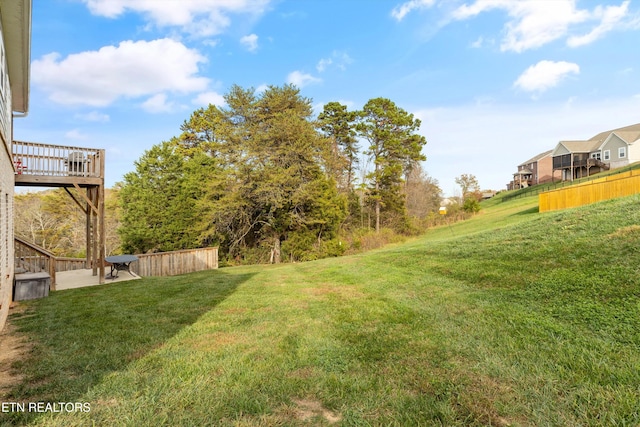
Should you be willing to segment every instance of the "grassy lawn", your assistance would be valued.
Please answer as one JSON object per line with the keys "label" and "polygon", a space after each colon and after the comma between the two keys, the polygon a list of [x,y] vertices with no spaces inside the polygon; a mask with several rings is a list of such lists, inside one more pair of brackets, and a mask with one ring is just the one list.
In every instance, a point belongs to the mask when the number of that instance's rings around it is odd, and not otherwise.
{"label": "grassy lawn", "polygon": [[498,199],[486,203],[481,214],[465,222],[430,230],[426,235],[402,244],[360,255],[288,265],[237,267],[170,278],[156,278],[53,293],[49,298],[23,304],[27,309],[11,316],[10,322],[31,339],[32,351],[14,368],[25,377],[5,400],[17,402],[89,402],[91,411],[68,414],[0,413],[0,423],[67,426],[104,425],[154,426],[158,425],[283,426],[313,425],[384,426],[426,425],[640,426],[640,197],[632,197],[560,212],[538,214],[536,197],[502,202]]}

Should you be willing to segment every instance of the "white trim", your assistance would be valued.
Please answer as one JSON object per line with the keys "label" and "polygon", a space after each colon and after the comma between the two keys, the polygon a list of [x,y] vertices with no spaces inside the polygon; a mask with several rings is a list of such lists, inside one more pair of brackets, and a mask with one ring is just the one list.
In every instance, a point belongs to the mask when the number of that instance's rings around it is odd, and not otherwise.
{"label": "white trim", "polygon": [[606,161],[611,160],[610,151],[611,150],[604,150],[603,155],[603,160]]}

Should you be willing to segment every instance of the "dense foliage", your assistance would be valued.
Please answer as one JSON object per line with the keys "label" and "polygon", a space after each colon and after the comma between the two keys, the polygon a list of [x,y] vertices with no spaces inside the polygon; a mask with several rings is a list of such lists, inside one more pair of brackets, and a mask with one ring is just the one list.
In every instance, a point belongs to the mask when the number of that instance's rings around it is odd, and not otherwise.
{"label": "dense foliage", "polygon": [[[346,249],[339,238],[340,232],[363,225],[364,211],[374,206],[376,231],[382,226],[405,232],[408,228],[404,177],[424,159],[420,151],[427,140],[416,134],[421,122],[388,100],[380,98],[370,101],[362,112],[350,112],[338,102],[328,103],[316,120],[313,116],[311,100],[302,96],[296,86],[286,85],[282,87],[271,86],[259,95],[254,90],[233,86],[225,97],[226,107],[210,106],[196,110],[182,126],[180,135],[151,148],[135,164],[136,170],[126,175],[121,192],[123,226],[120,231],[124,251],[136,253],[173,250],[211,245],[219,245],[221,255],[231,262],[270,262],[307,260],[340,254]],[[356,186],[359,155],[358,137],[368,140],[372,146],[365,152],[375,164],[375,170]]]}

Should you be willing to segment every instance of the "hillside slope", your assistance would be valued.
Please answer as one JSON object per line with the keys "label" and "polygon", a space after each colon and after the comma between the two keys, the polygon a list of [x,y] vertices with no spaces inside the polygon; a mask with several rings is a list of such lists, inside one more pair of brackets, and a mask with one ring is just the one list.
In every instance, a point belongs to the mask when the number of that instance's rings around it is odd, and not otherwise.
{"label": "hillside slope", "polygon": [[486,203],[483,213],[466,222],[438,228],[405,244],[355,256],[288,265],[241,267],[171,278],[147,278],[134,283],[65,291],[28,305],[27,315],[12,318],[12,322],[32,337],[36,349],[22,368],[26,383],[14,391],[13,400],[46,400],[91,402],[89,413],[28,415],[0,414],[8,419],[45,425],[221,425],[225,426],[284,425],[638,425],[640,421],[640,274],[640,198],[636,196],[560,212],[538,214],[535,198]]}

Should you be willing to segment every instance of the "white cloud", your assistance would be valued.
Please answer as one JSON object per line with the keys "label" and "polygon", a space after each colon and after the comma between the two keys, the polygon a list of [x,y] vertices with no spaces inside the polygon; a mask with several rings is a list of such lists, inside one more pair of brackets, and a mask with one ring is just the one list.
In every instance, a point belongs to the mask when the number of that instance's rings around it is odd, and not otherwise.
{"label": "white cloud", "polygon": [[474,41],[471,45],[472,48],[481,48],[483,44],[484,40],[483,37],[480,37]]}
{"label": "white cloud", "polygon": [[627,16],[629,1],[625,1],[619,6],[609,6],[605,8],[599,6],[594,10],[594,15],[600,19],[600,24],[587,34],[580,36],[573,36],[568,39],[567,44],[571,47],[577,47],[589,44],[600,38],[608,32],[616,28],[623,19]]}
{"label": "white cloud", "polygon": [[82,114],[77,114],[73,117],[75,117],[79,119],[91,122],[109,122],[110,120],[110,116],[106,114],[95,111],[90,112]]}
{"label": "white cloud", "polygon": [[542,92],[558,85],[560,81],[570,74],[580,74],[580,67],[576,64],[563,61],[558,62],[543,60],[534,65],[530,66],[524,73],[520,75],[514,84],[514,86],[529,92]]}
{"label": "white cloud", "polygon": [[258,46],[258,36],[255,34],[251,34],[246,36],[245,36],[240,39],[240,43],[249,51],[251,52],[255,52],[257,50]]}
{"label": "white cloud", "polygon": [[477,16],[481,13],[496,9],[505,10],[511,19],[505,25],[506,35],[501,44],[501,50],[519,52],[538,47],[565,36],[570,25],[583,22],[589,18],[589,13],[585,10],[577,10],[575,0],[556,0],[550,1],[528,0],[476,0],[472,5],[464,4],[453,12],[453,18],[462,20]]}
{"label": "white cloud", "polygon": [[353,59],[345,52],[336,50],[334,50],[329,58],[321,58],[316,66],[317,72],[323,72],[327,70],[331,66],[332,66],[341,70],[344,71],[349,64],[353,63]]}
{"label": "white cloud", "polygon": [[298,88],[302,88],[310,84],[321,83],[322,79],[313,76],[309,74],[298,71],[292,71],[287,77],[287,83],[292,84],[298,87]]}
{"label": "white cloud", "polygon": [[[639,26],[628,13],[629,0],[625,0],[620,6],[595,7],[592,11],[585,9],[578,9],[576,0],[555,0],[551,1],[537,0],[476,0],[472,3],[460,6],[453,12],[452,17],[459,20],[468,19],[492,10],[503,10],[508,14],[509,18],[504,27],[505,36],[501,44],[501,50],[519,52],[540,47],[550,42],[567,37],[567,46],[576,47],[588,44],[600,38],[606,33],[615,29],[635,29]],[[569,36],[570,31],[574,25],[589,23],[594,21],[598,24],[588,33],[580,36]],[[626,18],[631,19],[625,23]]]}
{"label": "white cloud", "polygon": [[132,98],[157,94],[164,91],[187,93],[205,90],[210,79],[197,76],[198,64],[207,61],[202,55],[178,42],[170,39],[161,39],[152,41],[123,41],[117,46],[106,46],[97,51],[89,51],[70,55],[65,58],[54,52],[32,62],[32,79],[34,84],[41,87],[50,94],[50,99],[57,103],[69,105],[78,104],[97,106],[105,106],[122,97]]}
{"label": "white cloud", "polygon": [[65,133],[65,138],[76,140],[86,140],[88,139],[88,135],[83,133],[79,130],[78,129],[74,129]]}
{"label": "white cloud", "polygon": [[333,62],[334,61],[330,58],[324,58],[320,60],[317,65],[316,68],[318,72],[324,72],[328,66],[330,66]]}
{"label": "white cloud", "polygon": [[255,16],[259,16],[266,10],[270,0],[182,0],[178,1],[160,0],[83,0],[92,14],[112,18],[116,18],[127,12],[141,13],[150,22],[159,27],[175,27],[193,36],[206,37],[222,33],[231,23],[230,14],[249,14]]}
{"label": "white cloud", "polygon": [[261,84],[255,89],[254,93],[256,94],[260,94],[266,91],[269,87],[269,85],[265,84]]}
{"label": "white cloud", "polygon": [[390,15],[398,21],[401,21],[407,14],[416,9],[419,9],[431,7],[435,2],[435,0],[410,0],[398,6],[394,7]]}
{"label": "white cloud", "polygon": [[210,92],[205,92],[198,95],[193,101],[193,105],[203,106],[207,106],[210,104],[217,106],[222,106],[226,104],[224,97],[216,92],[212,91],[208,91]]}
{"label": "white cloud", "polygon": [[165,93],[161,93],[153,96],[146,100],[141,106],[144,110],[150,113],[161,113],[170,112],[174,110],[175,106],[173,102],[167,102],[167,97]]}

